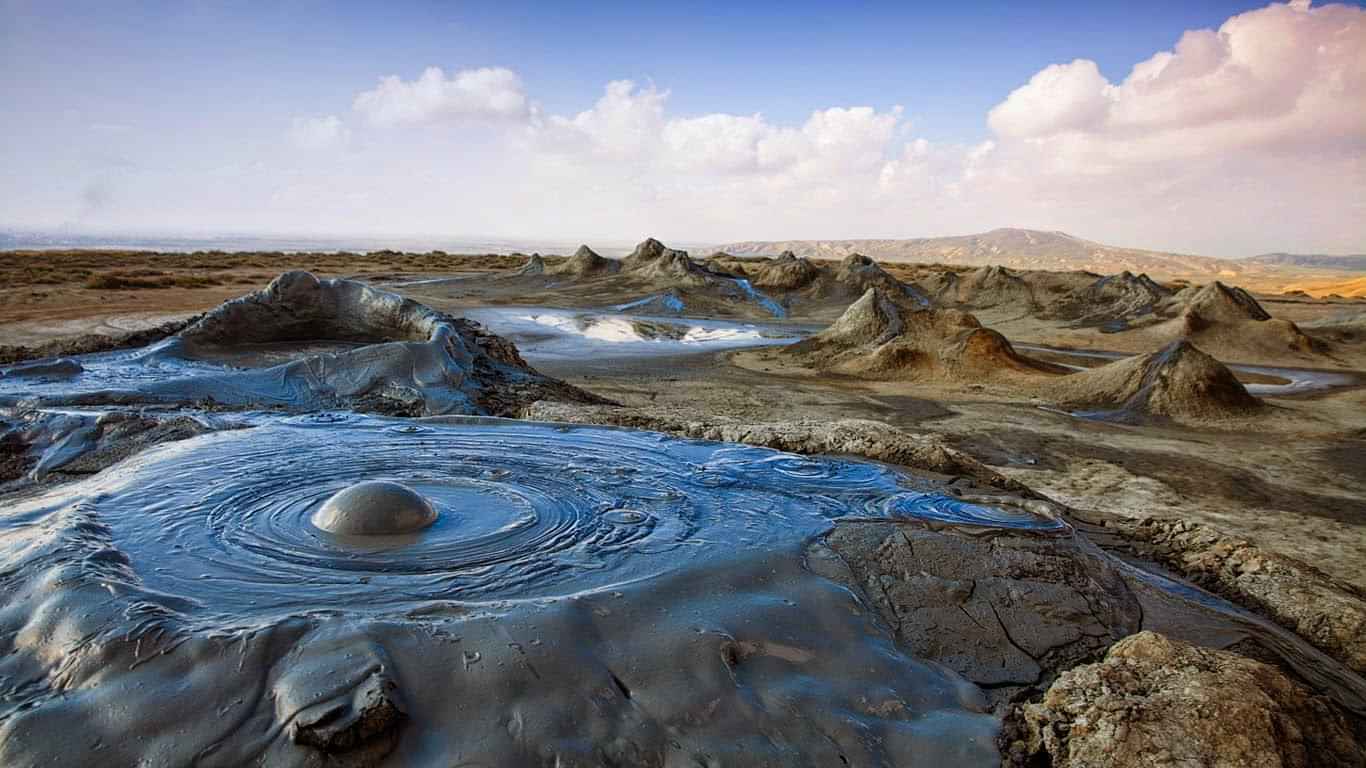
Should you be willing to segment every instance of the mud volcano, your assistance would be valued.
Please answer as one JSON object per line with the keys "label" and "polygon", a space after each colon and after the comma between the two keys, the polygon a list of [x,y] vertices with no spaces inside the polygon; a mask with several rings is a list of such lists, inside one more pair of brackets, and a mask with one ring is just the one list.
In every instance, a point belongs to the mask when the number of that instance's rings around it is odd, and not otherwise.
{"label": "mud volcano", "polygon": [[628,430],[453,417],[417,422],[340,414],[288,417],[153,447],[98,475],[14,499],[0,518],[0,639],[0,765],[471,765],[652,766],[707,764],[766,766],[999,765],[1000,709],[1015,697],[1143,627],[1226,645],[1254,641],[1357,711],[1366,711],[1361,679],[1274,626],[1142,581],[1075,532],[1051,505],[852,460],[824,459]]}
{"label": "mud volcano", "polygon": [[1264,404],[1250,393],[1227,367],[1186,341],[1176,341],[1151,354],[1134,356],[1070,375],[1050,385],[1054,400],[1069,407],[1083,409],[1083,415],[1110,420],[1136,422],[1148,417],[1199,419],[1239,417],[1257,412]]}
{"label": "mud volcano", "polygon": [[22,379],[0,381],[0,403],[10,391],[30,396],[38,406],[206,402],[229,406],[305,410],[349,408],[399,415],[472,414],[500,415],[539,399],[591,401],[593,396],[529,368],[512,344],[472,323],[359,281],[317,278],[305,271],[281,274],[265,288],[223,304],[165,341],[135,353],[113,353],[80,360],[82,368],[56,384]]}
{"label": "mud volcano", "polygon": [[0,763],[173,764],[370,765],[389,752],[394,765],[461,759],[487,765],[662,765],[682,758],[751,765],[883,765],[928,755],[948,764],[993,765],[998,761],[988,700],[971,682],[937,663],[906,655],[848,589],[808,569],[808,544],[840,519],[916,522],[937,528],[1065,538],[1066,524],[1009,501],[956,499],[923,480],[866,462],[812,459],[762,449],[669,438],[653,433],[487,420],[417,423],[357,416],[296,417],[151,448],[108,472],[16,502],[0,524],[4,653]]}
{"label": "mud volcano", "polygon": [[787,348],[781,353],[815,369],[886,378],[982,379],[1010,373],[1055,373],[1063,369],[1019,355],[1000,333],[983,327],[973,315],[954,309],[934,309],[912,304],[908,298],[871,287],[838,320],[821,333]]}

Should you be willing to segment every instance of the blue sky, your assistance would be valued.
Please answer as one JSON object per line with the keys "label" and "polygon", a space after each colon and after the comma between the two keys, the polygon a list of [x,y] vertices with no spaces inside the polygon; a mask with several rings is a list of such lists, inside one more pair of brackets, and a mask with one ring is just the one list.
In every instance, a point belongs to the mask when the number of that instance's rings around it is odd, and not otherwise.
{"label": "blue sky", "polygon": [[[70,3],[0,1],[0,99],[9,115],[0,129],[0,226],[73,229],[400,232],[634,237],[633,220],[562,201],[584,186],[605,191],[614,209],[634,213],[644,226],[676,221],[682,239],[948,234],[937,227],[1066,226],[1094,239],[1119,238],[1131,244],[1221,250],[1366,247],[1362,226],[1344,220],[1358,209],[1337,207],[1326,230],[1322,210],[1301,228],[1283,224],[1229,238],[1200,228],[1210,181],[1190,180],[1190,219],[1151,234],[1154,216],[1095,209],[1094,157],[1134,157],[1114,114],[1082,125],[1066,115],[1051,133],[1025,136],[988,115],[1046,67],[1090,60],[1102,79],[1078,77],[1075,88],[1101,90],[1122,84],[1135,65],[1174,48],[1187,30],[1219,30],[1230,18],[1262,8],[1248,2],[871,4],[852,9],[826,3],[495,3]],[[667,95],[658,124],[711,114],[764,117],[752,141],[787,130],[808,132],[812,114],[832,108],[869,106],[877,116],[901,108],[889,130],[869,129],[879,160],[855,174],[854,154],[813,164],[796,154],[781,167],[720,174],[644,154],[607,164],[602,150],[567,160],[562,147],[546,148],[547,125],[592,109],[608,83],[623,79]],[[483,68],[510,69],[529,105],[524,123],[474,114],[426,118],[411,125],[375,127],[352,103],[387,75],[413,82],[429,66],[447,74]],[[1213,137],[1204,116],[1180,127],[1202,131],[1198,159],[1223,181],[1213,189],[1274,190],[1292,182],[1255,167],[1287,149],[1281,139],[1253,148]],[[1072,146],[1085,139],[1087,168],[1010,200],[970,194],[973,150],[1012,162],[992,161],[1000,184],[1031,175],[1032,163],[1057,171],[1058,148],[1030,159],[1023,149],[1053,140]],[[1314,138],[1317,157],[1341,175],[1330,186],[1338,196],[1362,191],[1360,130],[1349,114],[1335,135]],[[302,152],[286,140],[296,121],[335,118],[335,155]],[[1296,76],[1306,93],[1335,71],[1352,71],[1366,54],[1355,41],[1330,61],[1307,62]],[[1319,8],[1302,45],[1345,28],[1360,34],[1360,6]],[[1140,201],[1150,207],[1170,174],[1124,169],[1105,190],[1146,189]],[[302,212],[279,193],[311,183],[321,190],[384,188],[378,199],[313,197]],[[1277,36],[1276,24],[1310,26],[1283,12],[1258,21],[1261,39]],[[1190,167],[1188,131],[1168,138],[1184,169]],[[423,170],[432,178],[400,189],[392,175]],[[1062,105],[1083,97],[1056,88],[1037,97]],[[782,216],[772,196],[789,194],[794,213]],[[730,218],[698,201],[709,196],[736,213]],[[1206,73],[1191,93],[1207,99],[1212,77]],[[928,142],[922,161],[911,162],[908,145]],[[914,192],[891,190],[891,177],[911,180]],[[876,202],[860,196],[873,182],[885,187]],[[367,215],[377,203],[395,206],[391,216]],[[1238,78],[1219,74],[1217,81],[1260,91]],[[1277,210],[1277,201],[1260,199],[1257,211]],[[1219,226],[1249,223],[1235,216],[1220,217]],[[471,196],[467,185],[485,185],[487,196]],[[1233,125],[1221,136],[1244,136],[1248,131]],[[1264,121],[1265,114],[1218,118]],[[741,200],[739,186],[763,199]],[[218,190],[195,189],[187,176]],[[963,198],[953,212],[941,201]],[[923,215],[928,200],[941,213]]]}

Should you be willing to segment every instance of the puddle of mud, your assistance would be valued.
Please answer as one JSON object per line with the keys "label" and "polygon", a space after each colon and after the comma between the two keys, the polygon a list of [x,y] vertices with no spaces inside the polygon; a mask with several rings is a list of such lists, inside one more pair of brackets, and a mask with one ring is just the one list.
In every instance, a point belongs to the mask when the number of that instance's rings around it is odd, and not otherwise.
{"label": "puddle of mud", "polygon": [[[101,608],[77,611],[68,628],[104,658],[135,657],[89,670],[102,684],[83,683],[80,669],[66,671],[69,687],[57,701],[41,684],[12,686],[0,696],[0,760],[26,765],[37,752],[91,766],[83,747],[58,737],[80,723],[89,741],[102,743],[99,764],[137,763],[148,745],[126,733],[176,734],[157,754],[184,763],[211,747],[217,763],[293,764],[319,734],[255,738],[278,715],[273,701],[324,701],[378,684],[413,714],[392,763],[476,756],[486,765],[519,765],[549,751],[571,762],[576,749],[624,749],[625,765],[648,753],[760,765],[897,764],[918,756],[956,765],[996,765],[996,721],[979,689],[939,665],[906,655],[850,591],[807,570],[801,556],[806,543],[842,518],[917,519],[936,524],[1055,531],[1063,524],[1013,507],[994,507],[940,495],[908,475],[865,461],[823,459],[625,430],[478,419],[417,422],[324,413],[284,418],[261,415],[256,428],[215,433],[149,449],[108,472],[13,503],[0,518],[0,558],[13,577],[5,582],[10,620],[27,615],[24,637],[45,638],[0,661],[7,679],[23,680],[69,636],[39,627],[67,610],[38,610],[52,600]],[[398,480],[425,496],[439,512],[438,521],[416,534],[345,542],[312,526],[313,511],[339,489],[370,479]],[[566,720],[566,695],[586,696],[596,704]],[[164,706],[170,682],[189,695],[171,710]],[[62,569],[61,587],[34,590],[55,568]],[[262,699],[260,681],[274,681],[275,692]],[[191,679],[175,671],[193,662]]]}
{"label": "puddle of mud", "polygon": [[514,341],[527,360],[587,357],[610,358],[669,355],[796,343],[805,331],[787,326],[718,320],[705,320],[667,316],[625,315],[532,307],[517,308],[499,307],[466,310],[465,316],[482,324],[491,331]]}
{"label": "puddle of mud", "polygon": [[[195,601],[206,618],[257,620],[324,605],[371,613],[434,599],[482,600],[550,597],[648,579],[667,571],[705,567],[714,551],[764,551],[815,536],[840,516],[903,517],[995,527],[1048,527],[1056,524],[1019,510],[970,504],[914,487],[906,476],[870,463],[810,459],[753,448],[668,439],[652,434],[603,429],[560,430],[535,424],[428,426],[335,416],[295,418],[151,450],[123,464],[119,471],[19,506],[18,515],[53,513],[77,499],[110,528],[114,546],[127,555],[147,587]],[[342,542],[309,522],[325,499],[356,482],[378,479],[400,481],[425,496],[439,512],[437,522],[419,534],[394,541]]]}

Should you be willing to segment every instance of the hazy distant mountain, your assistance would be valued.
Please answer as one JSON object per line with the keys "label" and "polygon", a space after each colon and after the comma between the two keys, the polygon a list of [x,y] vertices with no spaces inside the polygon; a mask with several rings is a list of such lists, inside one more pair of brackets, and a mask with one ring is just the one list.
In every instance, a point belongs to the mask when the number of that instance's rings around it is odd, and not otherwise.
{"label": "hazy distant mountain", "polygon": [[1366,271],[1366,254],[1339,255],[1313,254],[1269,253],[1252,257],[1245,260],[1247,262],[1267,265],[1290,266],[1319,269],[1330,269],[1344,271]]}
{"label": "hazy distant mountain", "polygon": [[877,260],[975,266],[998,265],[1019,269],[1082,270],[1111,275],[1126,270],[1165,279],[1179,278],[1204,281],[1215,278],[1237,278],[1250,272],[1258,273],[1277,266],[1207,257],[1104,245],[1060,232],[1003,228],[976,235],[906,239],[753,241],[726,244],[721,250],[734,254],[777,254],[789,249],[801,257],[838,259],[856,251]]}

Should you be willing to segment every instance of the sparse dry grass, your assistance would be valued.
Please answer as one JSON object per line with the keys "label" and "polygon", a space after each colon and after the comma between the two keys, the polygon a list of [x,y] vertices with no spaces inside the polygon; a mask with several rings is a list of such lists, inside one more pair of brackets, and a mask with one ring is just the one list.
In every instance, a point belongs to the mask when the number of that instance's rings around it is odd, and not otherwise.
{"label": "sparse dry grass", "polygon": [[[10,288],[26,286],[126,282],[129,289],[192,286],[173,281],[157,281],[149,278],[178,278],[190,275],[222,282],[239,282],[241,272],[271,276],[293,269],[306,269],[321,275],[343,275],[379,272],[396,273],[433,273],[511,269],[523,263],[526,257],[498,255],[463,255],[440,252],[418,253],[379,251],[362,254],[340,252],[336,253],[222,252],[165,253],[138,251],[53,250],[0,252],[0,284]],[[200,281],[206,287],[216,283]],[[103,291],[111,288],[91,285]]]}
{"label": "sparse dry grass", "polygon": [[173,312],[205,310],[224,300],[262,286],[282,272],[301,268],[322,276],[403,276],[503,270],[522,265],[525,256],[447,254],[443,252],[415,253],[384,251],[365,253],[200,252],[184,253],[102,250],[0,251],[0,323],[48,320],[54,322],[83,317],[131,312]]}

